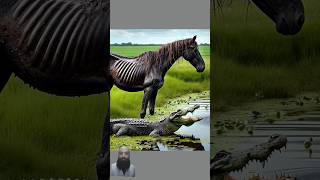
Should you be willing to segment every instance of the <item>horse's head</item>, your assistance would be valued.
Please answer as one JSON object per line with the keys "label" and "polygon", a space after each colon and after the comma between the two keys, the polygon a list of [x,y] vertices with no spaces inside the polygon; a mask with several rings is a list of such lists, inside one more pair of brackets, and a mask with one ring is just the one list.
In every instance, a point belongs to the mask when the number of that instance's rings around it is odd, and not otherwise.
{"label": "horse's head", "polygon": [[285,35],[293,35],[298,33],[301,29],[304,23],[304,8],[303,4],[301,0],[252,0],[255,5],[260,9],[276,24],[276,28],[279,33]]}
{"label": "horse's head", "polygon": [[203,72],[205,68],[205,64],[203,59],[198,49],[198,46],[196,41],[196,37],[195,35],[191,41],[191,44],[186,47],[183,52],[183,58],[188,61],[196,68],[197,72]]}

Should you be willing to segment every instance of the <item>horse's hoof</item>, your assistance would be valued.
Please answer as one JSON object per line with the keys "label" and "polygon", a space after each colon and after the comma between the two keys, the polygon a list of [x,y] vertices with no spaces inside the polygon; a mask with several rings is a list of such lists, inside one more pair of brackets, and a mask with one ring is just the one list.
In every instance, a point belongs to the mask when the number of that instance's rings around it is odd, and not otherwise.
{"label": "horse's hoof", "polygon": [[150,110],[150,115],[154,115],[154,110]]}
{"label": "horse's hoof", "polygon": [[145,111],[144,113],[140,113],[140,117],[143,119],[146,115]]}
{"label": "horse's hoof", "polygon": [[110,174],[109,172],[110,168],[110,157],[107,155],[103,156],[98,157],[97,163],[96,164],[96,168],[97,172],[98,180],[109,180]]}

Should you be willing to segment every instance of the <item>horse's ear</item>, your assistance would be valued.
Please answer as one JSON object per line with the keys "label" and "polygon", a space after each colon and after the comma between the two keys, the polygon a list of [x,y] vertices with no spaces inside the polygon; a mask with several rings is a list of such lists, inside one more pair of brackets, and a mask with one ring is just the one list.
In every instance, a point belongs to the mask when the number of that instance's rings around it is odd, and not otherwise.
{"label": "horse's ear", "polygon": [[194,43],[197,37],[197,35],[195,35],[192,40]]}

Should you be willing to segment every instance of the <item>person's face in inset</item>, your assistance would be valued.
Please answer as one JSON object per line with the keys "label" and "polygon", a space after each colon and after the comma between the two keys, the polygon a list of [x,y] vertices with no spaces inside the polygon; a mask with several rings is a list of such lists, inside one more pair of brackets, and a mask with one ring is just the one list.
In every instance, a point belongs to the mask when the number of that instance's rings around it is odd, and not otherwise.
{"label": "person's face in inset", "polygon": [[128,148],[124,146],[120,148],[118,154],[118,159],[121,160],[129,160],[130,158],[130,152]]}

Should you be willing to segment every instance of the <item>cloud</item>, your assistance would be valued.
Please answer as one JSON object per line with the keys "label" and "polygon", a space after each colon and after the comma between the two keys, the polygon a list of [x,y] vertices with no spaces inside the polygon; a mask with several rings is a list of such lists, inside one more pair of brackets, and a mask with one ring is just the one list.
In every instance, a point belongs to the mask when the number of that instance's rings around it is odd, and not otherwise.
{"label": "cloud", "polygon": [[182,39],[191,38],[195,35],[197,35],[197,42],[200,43],[210,43],[210,33],[208,29],[125,29],[127,30],[121,29],[112,29],[111,32],[111,43],[125,43],[130,42],[138,44],[164,44],[178,40]]}

